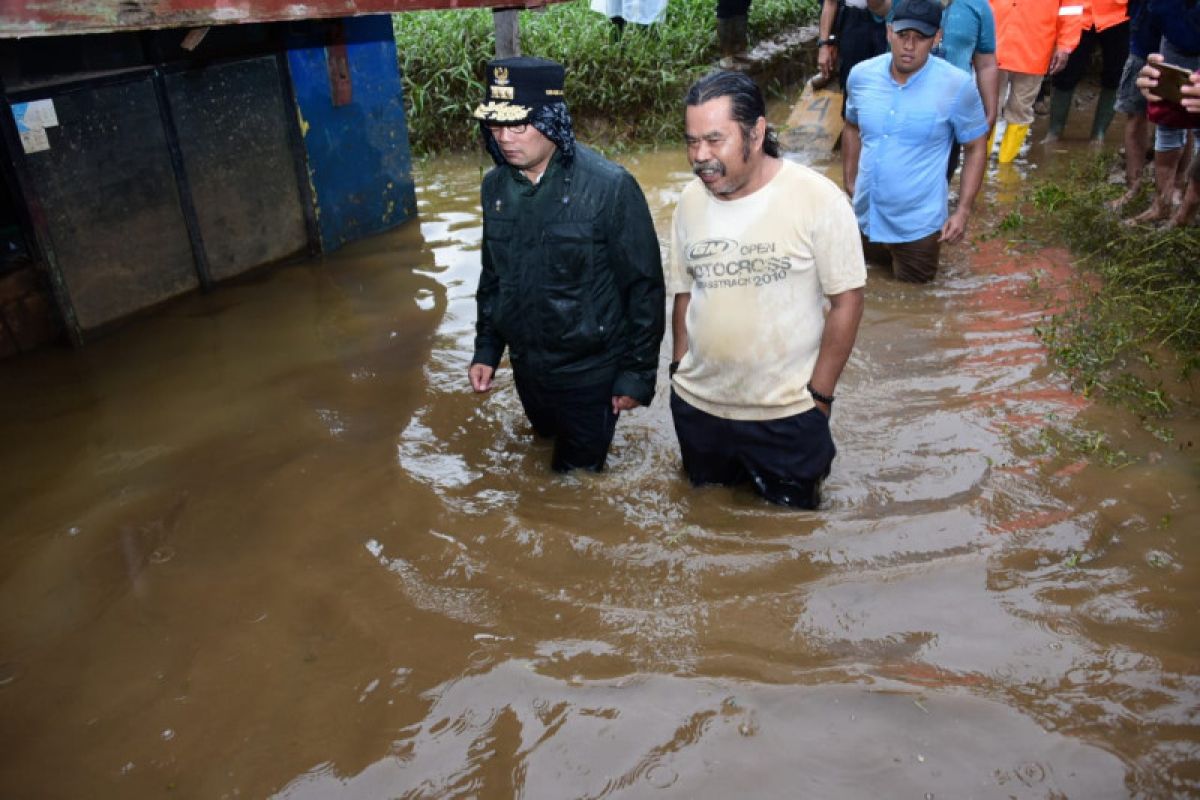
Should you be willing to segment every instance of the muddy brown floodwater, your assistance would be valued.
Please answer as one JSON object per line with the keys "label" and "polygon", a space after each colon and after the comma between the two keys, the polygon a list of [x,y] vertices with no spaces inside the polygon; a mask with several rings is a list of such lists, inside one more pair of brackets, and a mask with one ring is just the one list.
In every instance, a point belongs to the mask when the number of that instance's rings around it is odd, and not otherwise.
{"label": "muddy brown floodwater", "polygon": [[[981,235],[1020,181],[992,171],[971,244],[951,249],[944,273],[931,288],[901,285],[873,269],[858,347],[841,384],[833,426],[840,451],[821,511],[803,514],[767,506],[747,490],[691,489],[682,478],[665,394],[621,421],[606,475],[551,475],[547,448],[530,437],[507,369],[486,399],[467,391],[480,237],[477,158],[440,160],[419,170],[420,221],[313,262],[175,304],[79,351],[48,351],[0,365],[0,510],[0,796],[16,798],[597,798],[1151,798],[1200,796],[1200,488],[1195,450],[1151,439],[1125,414],[1084,402],[1049,370],[1033,328],[1044,313],[1029,299],[1029,280],[1072,269],[1063,251],[1023,252]],[[1068,423],[1106,431],[1140,460],[1120,470],[1046,453],[1037,443],[1044,425]],[[688,172],[678,149],[623,157],[644,187],[662,233]]]}

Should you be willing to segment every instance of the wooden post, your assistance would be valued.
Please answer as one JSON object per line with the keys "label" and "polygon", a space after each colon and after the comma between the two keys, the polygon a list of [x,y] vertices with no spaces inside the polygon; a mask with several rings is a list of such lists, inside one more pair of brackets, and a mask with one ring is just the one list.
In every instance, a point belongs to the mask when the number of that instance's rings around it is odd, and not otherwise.
{"label": "wooden post", "polygon": [[521,55],[520,47],[519,8],[494,8],[493,13],[496,44],[496,58],[504,58]]}

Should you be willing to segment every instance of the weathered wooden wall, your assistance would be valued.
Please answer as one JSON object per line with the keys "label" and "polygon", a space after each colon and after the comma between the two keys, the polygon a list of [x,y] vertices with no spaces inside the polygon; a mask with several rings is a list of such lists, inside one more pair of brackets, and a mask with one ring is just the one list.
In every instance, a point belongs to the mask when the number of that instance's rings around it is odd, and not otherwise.
{"label": "weathered wooden wall", "polygon": [[[209,38],[216,60],[156,62],[162,53],[177,59],[176,49],[146,33],[47,38],[0,44],[19,49],[18,59],[0,58],[0,74],[8,91],[0,96],[5,154],[14,166],[34,238],[67,330],[77,344],[122,318],[174,297],[293,255],[327,251],[402,223],[417,212],[401,84],[390,15],[225,28]],[[56,56],[75,51],[107,50],[106,41],[132,35],[142,40],[116,70],[96,70],[89,57],[75,67],[94,67],[81,72],[63,71]],[[16,317],[6,328],[28,328]]]}

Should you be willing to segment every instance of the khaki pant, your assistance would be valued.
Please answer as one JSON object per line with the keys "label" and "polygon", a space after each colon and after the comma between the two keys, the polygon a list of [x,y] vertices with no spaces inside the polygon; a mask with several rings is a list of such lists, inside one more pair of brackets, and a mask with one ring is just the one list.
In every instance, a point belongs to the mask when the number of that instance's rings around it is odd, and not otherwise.
{"label": "khaki pant", "polygon": [[1002,104],[1002,118],[1006,123],[1029,125],[1035,120],[1033,107],[1044,76],[1000,70],[1000,85],[999,94]]}
{"label": "khaki pant", "polygon": [[895,278],[903,282],[924,283],[931,281],[936,275],[939,262],[941,230],[938,230],[918,240],[902,243],[880,243],[870,241],[863,237],[864,256],[867,261],[879,264],[890,264]]}

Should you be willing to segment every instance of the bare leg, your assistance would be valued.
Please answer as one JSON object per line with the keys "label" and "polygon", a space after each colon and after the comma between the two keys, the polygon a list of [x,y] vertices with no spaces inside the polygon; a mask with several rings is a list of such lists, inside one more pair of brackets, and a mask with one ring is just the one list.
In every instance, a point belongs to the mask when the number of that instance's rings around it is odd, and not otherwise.
{"label": "bare leg", "polygon": [[1168,228],[1177,228],[1189,226],[1200,206],[1200,181],[1193,179],[1188,182],[1182,203],[1167,225]]}
{"label": "bare leg", "polygon": [[1181,151],[1181,157],[1178,163],[1177,171],[1174,182],[1174,188],[1172,197],[1173,205],[1178,205],[1182,200],[1187,182],[1187,174],[1194,146],[1194,137],[1190,131],[1186,137],[1184,146]]}
{"label": "bare leg", "polygon": [[1155,176],[1155,195],[1150,207],[1142,213],[1128,221],[1135,224],[1156,222],[1165,219],[1170,215],[1176,175],[1183,151],[1182,149],[1155,152],[1154,170]]}
{"label": "bare leg", "polygon": [[1118,212],[1136,197],[1140,190],[1146,160],[1147,136],[1149,124],[1146,115],[1128,115],[1124,127],[1125,173],[1127,189],[1123,195],[1110,203],[1110,208]]}

